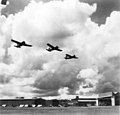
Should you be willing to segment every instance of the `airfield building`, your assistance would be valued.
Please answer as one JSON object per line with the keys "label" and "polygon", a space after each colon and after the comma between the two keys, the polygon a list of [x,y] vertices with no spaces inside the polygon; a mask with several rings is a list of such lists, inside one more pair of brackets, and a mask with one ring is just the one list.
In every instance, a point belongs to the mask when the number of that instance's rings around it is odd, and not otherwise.
{"label": "airfield building", "polygon": [[72,105],[81,106],[97,106],[97,103],[98,99],[93,97],[89,97],[79,98],[79,96],[76,96],[76,98],[71,100],[74,104]]}
{"label": "airfield building", "polygon": [[78,96],[75,97],[77,98],[71,99],[66,99],[56,100],[58,99],[46,100],[41,98],[25,99],[24,98],[24,97],[13,99],[1,99],[0,102],[0,106],[4,106],[4,107],[8,106],[17,107],[35,107],[46,106],[50,107],[61,106],[67,107],[68,106],[120,106],[120,93],[118,92],[107,92],[109,93],[105,93],[99,94],[97,98],[93,97],[86,97],[82,98]]}
{"label": "airfield building", "polygon": [[110,92],[106,93],[103,93],[99,94],[98,103],[99,106],[116,106],[120,105],[120,92]]}
{"label": "airfield building", "polygon": [[0,100],[0,106],[4,106],[2,105],[9,107],[9,106],[16,107],[16,106],[20,107],[22,105],[28,107],[26,106],[31,107],[33,106],[31,105],[35,105],[36,108],[38,105],[45,105],[45,101],[47,101],[41,98],[37,99],[27,99],[21,98],[23,99],[17,98],[15,99],[4,99]]}

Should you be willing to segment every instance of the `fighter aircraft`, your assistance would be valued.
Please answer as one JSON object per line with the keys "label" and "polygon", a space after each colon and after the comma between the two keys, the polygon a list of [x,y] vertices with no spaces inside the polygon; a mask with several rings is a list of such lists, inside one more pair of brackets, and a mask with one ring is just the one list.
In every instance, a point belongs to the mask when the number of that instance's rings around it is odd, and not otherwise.
{"label": "fighter aircraft", "polygon": [[48,43],[46,44],[50,47],[46,49],[46,50],[50,52],[54,50],[58,51],[62,51],[61,48],[60,50],[58,46],[52,46],[52,45]]}
{"label": "fighter aircraft", "polygon": [[7,4],[7,0],[2,0],[1,3],[2,5],[6,5]]}
{"label": "fighter aircraft", "polygon": [[72,58],[77,59],[79,58],[74,55],[72,55],[66,54],[65,59],[74,59]]}
{"label": "fighter aircraft", "polygon": [[33,47],[31,46],[33,45],[26,44],[25,41],[19,42],[15,40],[12,39],[10,40],[18,45],[14,45],[16,46],[14,47],[21,48],[21,46]]}

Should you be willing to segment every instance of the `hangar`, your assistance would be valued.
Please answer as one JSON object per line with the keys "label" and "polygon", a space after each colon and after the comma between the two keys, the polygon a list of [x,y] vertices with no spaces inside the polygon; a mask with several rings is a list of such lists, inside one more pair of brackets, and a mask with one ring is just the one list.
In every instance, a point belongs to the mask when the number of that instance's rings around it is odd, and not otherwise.
{"label": "hangar", "polygon": [[98,102],[99,104],[97,105],[102,106],[116,106],[120,105],[120,92],[109,92],[107,93],[103,93],[99,94],[98,98]]}

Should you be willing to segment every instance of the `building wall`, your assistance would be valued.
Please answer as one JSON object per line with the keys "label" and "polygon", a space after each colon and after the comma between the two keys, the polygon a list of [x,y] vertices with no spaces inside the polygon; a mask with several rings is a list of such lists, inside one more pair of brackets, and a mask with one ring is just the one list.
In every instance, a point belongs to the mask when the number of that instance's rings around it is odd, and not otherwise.
{"label": "building wall", "polygon": [[98,99],[99,105],[100,106],[111,106],[111,97],[107,97],[105,98],[100,98]]}
{"label": "building wall", "polygon": [[9,100],[5,99],[4,100],[0,100],[0,106],[5,105],[10,106],[14,106],[27,105],[31,105],[29,106],[33,105],[37,105],[35,106],[42,104],[40,105],[45,105],[45,100],[41,99],[7,99]]}
{"label": "building wall", "polygon": [[91,102],[87,101],[89,102],[78,102],[78,105],[81,106],[95,106],[96,104],[96,102]]}
{"label": "building wall", "polygon": [[52,101],[52,106],[54,106],[54,107],[59,105],[59,100],[55,99],[53,100]]}
{"label": "building wall", "polygon": [[52,100],[46,100],[46,102],[45,106],[50,107],[52,106]]}
{"label": "building wall", "polygon": [[120,93],[118,91],[115,95],[115,104],[116,106],[120,106]]}

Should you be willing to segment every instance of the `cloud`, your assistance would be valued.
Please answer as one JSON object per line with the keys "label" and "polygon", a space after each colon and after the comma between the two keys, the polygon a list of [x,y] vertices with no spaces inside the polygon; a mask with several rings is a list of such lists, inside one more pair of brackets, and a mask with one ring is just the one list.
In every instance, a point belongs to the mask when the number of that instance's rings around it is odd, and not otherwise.
{"label": "cloud", "polygon": [[[120,16],[120,12],[115,11],[111,13],[110,17],[107,19],[105,25],[99,26],[90,19],[90,17],[96,10],[96,4],[92,5],[92,6],[86,3],[82,3],[76,0],[66,0],[64,1],[36,2],[34,1],[30,2],[24,9],[24,10],[13,15],[12,14],[7,17],[3,16],[4,15],[0,16],[0,52],[1,50],[0,59],[0,89],[1,87],[0,96],[2,98],[9,98],[21,96],[25,97],[42,96],[55,96],[65,94],[77,94],[96,93],[110,91],[117,91],[119,87],[118,79],[120,67],[119,69],[120,49],[120,41],[119,37],[120,23],[119,24]],[[11,43],[11,38],[20,41],[27,41],[25,42],[34,45],[31,48],[27,47],[23,47],[19,49],[14,47],[14,43]],[[64,52],[59,52],[55,51],[51,52],[46,51],[46,43],[50,43],[54,45],[58,45]],[[78,56],[78,59],[68,60],[64,59],[66,53]],[[114,76],[114,80],[111,76],[110,75]],[[105,90],[109,87],[110,86],[109,90]],[[10,88],[12,90],[10,93]],[[100,85],[103,84],[103,87]]]}
{"label": "cloud", "polygon": [[[97,8],[96,12],[93,13],[91,17],[93,19],[91,20],[99,24],[100,25],[105,23],[107,17],[109,17],[112,11],[120,11],[120,1],[118,0],[80,0],[78,1],[83,2],[91,4],[96,3],[98,7]],[[24,10],[25,6],[27,6],[32,0],[9,0],[9,5],[3,9],[2,10],[2,14],[6,16],[8,16],[10,14],[14,14],[20,12]],[[39,2],[41,1],[46,3],[54,0],[35,0],[33,1]],[[56,0],[59,1],[61,0]]]}
{"label": "cloud", "polygon": [[100,69],[100,70],[103,75],[103,79],[101,79],[99,80],[99,84],[97,85],[96,92],[104,93],[105,92],[115,91],[119,91],[120,86],[119,81],[120,83],[120,77],[119,79],[120,73],[120,63],[119,65],[120,61],[120,56],[114,56],[116,57],[112,57],[107,60],[107,64],[108,62],[107,66],[105,65],[101,68]]}
{"label": "cloud", "polygon": [[115,1],[111,0],[81,0],[79,1],[91,4],[96,3],[98,7],[97,8],[96,12],[92,14],[92,17],[91,15],[92,20],[100,25],[105,23],[106,22],[106,18],[110,16],[111,12],[116,11],[120,11],[120,6],[119,8],[120,4],[120,0],[113,0]]}
{"label": "cloud", "polygon": [[14,14],[24,10],[24,7],[27,6],[30,1],[31,0],[8,0],[9,2],[9,4],[3,9],[2,9],[1,13],[6,16],[8,16],[10,14]]}

